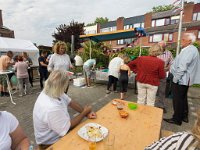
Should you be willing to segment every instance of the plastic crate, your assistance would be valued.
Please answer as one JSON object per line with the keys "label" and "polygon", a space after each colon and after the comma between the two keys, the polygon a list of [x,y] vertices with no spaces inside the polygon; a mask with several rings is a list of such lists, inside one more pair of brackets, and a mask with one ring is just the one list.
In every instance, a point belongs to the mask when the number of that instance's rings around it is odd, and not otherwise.
{"label": "plastic crate", "polygon": [[81,77],[79,78],[73,79],[73,85],[76,86],[82,86],[86,85],[86,83],[85,78]]}

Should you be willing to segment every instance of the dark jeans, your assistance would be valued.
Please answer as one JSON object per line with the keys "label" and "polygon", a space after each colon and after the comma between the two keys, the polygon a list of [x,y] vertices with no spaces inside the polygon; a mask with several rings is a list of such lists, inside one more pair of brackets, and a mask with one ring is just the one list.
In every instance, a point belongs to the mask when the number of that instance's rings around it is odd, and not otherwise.
{"label": "dark jeans", "polygon": [[118,78],[115,77],[111,75],[109,75],[108,85],[107,86],[107,90],[110,90],[110,88],[112,85],[113,83],[113,89],[115,92],[117,88],[117,84]]}
{"label": "dark jeans", "polygon": [[29,81],[32,87],[33,87],[33,80],[32,73],[32,69],[30,69],[32,68],[28,69]]}
{"label": "dark jeans", "polygon": [[43,88],[43,82],[44,78],[46,81],[48,77],[48,71],[46,70],[41,70],[43,69],[39,70],[40,76],[40,86],[42,90]]}
{"label": "dark jeans", "polygon": [[181,85],[174,83],[172,83],[173,100],[173,107],[174,111],[173,118],[175,120],[178,122],[182,122],[183,118],[188,117],[188,105],[187,94],[189,86]]}

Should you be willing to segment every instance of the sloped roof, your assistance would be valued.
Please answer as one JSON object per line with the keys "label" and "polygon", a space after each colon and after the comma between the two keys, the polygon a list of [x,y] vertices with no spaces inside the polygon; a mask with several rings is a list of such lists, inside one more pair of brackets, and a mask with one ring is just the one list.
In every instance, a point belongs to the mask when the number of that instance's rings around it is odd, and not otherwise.
{"label": "sloped roof", "polygon": [[152,14],[152,19],[156,19],[168,17],[178,15],[180,14],[180,10],[178,10],[175,12],[174,13],[174,9],[170,10],[161,12],[155,13]]}
{"label": "sloped roof", "polygon": [[144,15],[139,15],[141,16],[136,16],[128,18],[125,18],[124,21],[124,25],[127,25],[131,24],[144,22]]}
{"label": "sloped roof", "polygon": [[118,25],[116,23],[116,19],[115,21],[110,21],[106,23],[100,25],[101,30],[103,28],[105,28],[112,27]]}
{"label": "sloped roof", "polygon": [[[162,26],[156,27],[146,28],[147,35],[148,34],[161,33],[172,32],[176,32],[178,29],[178,24],[174,24],[172,25]],[[189,28],[196,27],[200,27],[200,21],[193,21],[195,22],[191,22],[183,23],[182,27],[183,31],[185,27],[185,30]]]}

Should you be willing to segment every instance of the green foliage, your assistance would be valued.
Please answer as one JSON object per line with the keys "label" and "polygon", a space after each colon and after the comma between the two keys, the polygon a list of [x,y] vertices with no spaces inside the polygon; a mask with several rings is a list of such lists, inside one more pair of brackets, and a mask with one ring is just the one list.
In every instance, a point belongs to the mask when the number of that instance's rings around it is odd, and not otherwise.
{"label": "green foliage", "polygon": [[[84,28],[83,30],[84,24],[85,23],[80,23],[72,21],[71,21],[69,25],[63,24],[62,24],[58,27],[56,29],[57,31],[53,33],[53,35],[52,36],[56,39],[52,42],[56,43],[54,42],[60,41],[64,41],[66,43],[71,43],[71,35],[74,35],[74,44],[75,50],[80,48],[81,47],[80,43],[79,36],[80,35],[84,34]],[[71,49],[70,46],[69,48]]]}
{"label": "green foliage", "polygon": [[92,26],[98,23],[101,24],[107,23],[109,20],[107,17],[103,18],[104,17],[96,17],[95,21],[93,23],[89,23],[85,26]]}
{"label": "green foliage", "polygon": [[200,50],[200,43],[197,41],[192,44],[196,47],[196,48]]}
{"label": "green foliage", "polygon": [[200,88],[200,84],[196,84],[192,85],[192,87],[195,87]]}
{"label": "green foliage", "polygon": [[[134,48],[132,47],[128,47],[117,53],[114,53],[114,54],[110,56],[110,60],[115,57],[118,57],[116,56],[120,53],[122,53],[130,57],[130,59],[134,59],[138,57],[140,52],[140,47],[139,46],[135,47]],[[142,48],[141,51],[141,56],[147,56],[148,54],[148,48]]]}
{"label": "green foliage", "polygon": [[171,5],[164,5],[156,6],[155,8],[155,5],[152,9],[153,12],[161,12],[173,9],[174,6],[170,4]]}
{"label": "green foliage", "polygon": [[79,55],[82,57],[83,61],[85,61],[89,59],[90,55],[90,42],[91,42],[91,50],[92,48],[91,55],[92,53],[91,57],[96,59],[97,64],[96,66],[97,68],[102,67],[107,67],[107,66],[109,62],[109,57],[105,55],[103,51],[105,46],[103,43],[97,43],[93,41],[87,41],[87,42],[82,43],[83,51],[84,52]]}
{"label": "green foliage", "polygon": [[176,48],[170,47],[168,47],[167,50],[169,50],[172,54],[175,59],[176,53]]}

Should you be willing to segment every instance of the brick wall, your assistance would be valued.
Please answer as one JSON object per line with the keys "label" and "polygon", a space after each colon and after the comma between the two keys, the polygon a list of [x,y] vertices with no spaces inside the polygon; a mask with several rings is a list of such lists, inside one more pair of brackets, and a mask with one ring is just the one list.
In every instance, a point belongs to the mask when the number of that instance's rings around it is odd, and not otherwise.
{"label": "brick wall", "polygon": [[116,24],[117,22],[117,30],[123,30],[124,28],[124,17],[120,17],[118,18]]}
{"label": "brick wall", "polygon": [[183,22],[191,22],[192,20],[193,14],[193,10],[195,5],[193,3],[189,3],[185,5],[184,9],[184,13]]}
{"label": "brick wall", "polygon": [[144,24],[144,28],[147,28],[151,27],[152,13],[146,13],[145,15],[144,22],[145,20]]}

